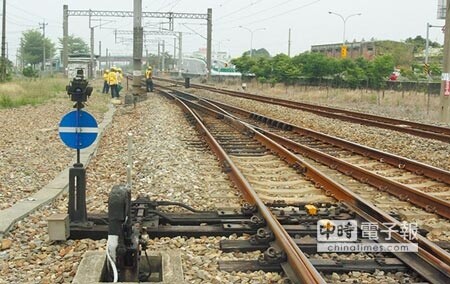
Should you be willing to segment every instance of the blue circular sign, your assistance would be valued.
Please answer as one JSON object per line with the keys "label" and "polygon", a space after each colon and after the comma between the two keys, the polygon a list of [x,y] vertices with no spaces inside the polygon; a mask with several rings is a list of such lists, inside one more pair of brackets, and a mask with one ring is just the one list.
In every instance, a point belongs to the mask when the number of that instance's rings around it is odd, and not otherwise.
{"label": "blue circular sign", "polygon": [[83,149],[89,147],[95,140],[97,136],[98,132],[98,127],[97,123],[95,119],[92,115],[87,112],[80,110],[76,110],[66,114],[62,119],[59,125],[59,134],[61,139],[68,147],[76,149]]}

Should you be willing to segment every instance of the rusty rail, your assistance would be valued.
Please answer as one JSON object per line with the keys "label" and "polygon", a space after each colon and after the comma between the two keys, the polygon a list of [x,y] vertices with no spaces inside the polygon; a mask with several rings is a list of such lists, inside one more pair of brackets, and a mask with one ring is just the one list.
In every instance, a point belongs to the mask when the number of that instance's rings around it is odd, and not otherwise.
{"label": "rusty rail", "polygon": [[319,273],[312,265],[307,258],[299,248],[266,206],[242,174],[208,130],[204,125],[198,115],[193,111],[183,102],[168,93],[163,93],[167,96],[176,99],[177,103],[187,112],[195,118],[197,127],[199,131],[205,138],[212,150],[217,156],[223,165],[229,170],[228,174],[234,183],[243,193],[246,201],[257,206],[259,212],[266,221],[268,226],[272,231],[275,237],[277,245],[286,253],[288,262],[291,268],[298,278],[303,283],[326,283]]}
{"label": "rusty rail", "polygon": [[[338,200],[347,204],[361,216],[372,222],[377,222],[380,227],[385,227],[381,224],[386,222],[393,223],[399,226],[400,222],[361,198],[349,190],[329,178],[311,165],[301,159],[287,149],[268,137],[262,132],[252,127],[245,123],[241,123],[248,131],[254,133],[254,137],[261,143],[278,155],[290,165],[303,171],[306,176],[316,183],[316,185],[324,190]],[[418,254],[393,253],[399,258],[429,281],[433,283],[444,283],[450,280],[450,256],[447,252],[420,235],[418,238],[419,250]],[[403,240],[398,233],[394,233],[394,239],[400,243],[409,241]],[[185,102],[196,108],[204,109],[206,107],[187,101]],[[224,116],[231,120],[235,120],[225,114],[216,113],[216,116]],[[208,108],[208,112],[216,112]]]}
{"label": "rusty rail", "polygon": [[[244,92],[234,91],[201,84],[192,84],[191,82],[190,86],[196,88],[203,89],[224,94],[263,102],[314,113],[318,115],[341,120],[397,131],[425,138],[439,140],[450,144],[450,128],[418,123],[405,120],[396,119],[356,112],[347,110],[329,107],[292,101],[252,94]],[[174,80],[159,78],[154,78],[157,80],[178,84],[182,84],[181,82]]]}
{"label": "rusty rail", "polygon": [[[406,200],[420,207],[428,212],[435,213],[445,218],[450,219],[450,203],[445,200],[437,198],[426,193],[406,185],[391,180],[370,172],[364,169],[334,157],[280,136],[266,131],[259,130],[278,143],[296,152],[301,153],[315,160],[325,164],[332,165],[332,167],[363,182],[396,196],[402,200]],[[450,185],[450,172],[402,157],[380,151],[338,138],[323,134],[278,120],[272,119],[265,116],[209,99],[202,99],[191,94],[183,92],[177,91],[187,96],[198,99],[202,102],[209,103],[217,108],[219,112],[231,115],[222,109],[227,109],[247,117],[263,121],[268,124],[283,129],[288,129],[303,135],[308,135],[320,140],[342,148],[377,160],[381,160],[396,167],[403,168],[409,171],[423,175]]]}

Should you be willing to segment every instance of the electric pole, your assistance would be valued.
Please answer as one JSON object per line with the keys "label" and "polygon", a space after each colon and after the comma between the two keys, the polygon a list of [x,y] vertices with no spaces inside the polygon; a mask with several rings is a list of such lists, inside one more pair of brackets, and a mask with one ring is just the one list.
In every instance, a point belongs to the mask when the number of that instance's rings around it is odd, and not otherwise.
{"label": "electric pole", "polygon": [[90,37],[90,61],[88,74],[89,78],[94,78],[94,28],[92,25],[92,21],[91,10],[89,10],[89,19]]}
{"label": "electric pole", "polygon": [[6,80],[6,61],[5,52],[6,32],[6,0],[3,0],[3,5],[2,24],[2,34],[1,53],[1,61],[2,59],[1,66],[1,80],[2,82]]}
{"label": "electric pole", "polygon": [[106,53],[105,51],[106,55],[106,68],[108,69],[110,68],[109,57],[109,51],[107,47],[106,49]]}
{"label": "electric pole", "polygon": [[212,10],[213,9],[209,8],[207,10],[207,54],[206,58],[207,64],[207,79],[210,79],[211,74],[212,60]]}
{"label": "electric pole", "polygon": [[68,5],[63,5],[63,53],[62,51],[63,59],[63,63],[64,73],[67,77],[68,73],[68,69],[67,71],[68,65],[68,16]]}
{"label": "electric pole", "polygon": [[440,120],[445,123],[450,123],[450,111],[449,107],[450,95],[450,54],[449,56],[450,48],[450,0],[447,0],[446,6],[445,27],[444,42],[444,46],[443,55],[444,53],[443,62],[443,69],[441,81],[440,102]]}
{"label": "electric pole", "polygon": [[290,57],[291,51],[291,28],[289,28],[288,41],[288,57]]}
{"label": "electric pole", "polygon": [[162,43],[162,52],[161,56],[162,54],[161,63],[161,68],[162,72],[165,72],[165,40],[163,40]]}
{"label": "electric pole", "polygon": [[178,36],[179,41],[178,62],[178,71],[179,77],[181,77],[182,71],[182,32],[179,32],[179,38]]}
{"label": "electric pole", "polygon": [[[99,59],[102,57],[102,43],[103,42],[99,41],[99,52],[98,56],[99,54]],[[103,69],[102,68],[100,59],[99,61],[99,70]]]}
{"label": "electric pole", "polygon": [[142,65],[143,43],[143,38],[142,15],[142,0],[134,0],[133,7],[134,7],[133,14],[134,23],[133,34],[133,70],[132,93],[131,97],[128,93],[125,97],[125,104],[130,104],[134,102],[137,97],[141,95]]}
{"label": "electric pole", "polygon": [[44,19],[43,23],[39,23],[40,29],[44,30],[43,31],[43,58],[42,71],[46,72],[45,71],[46,54],[45,50],[46,48],[45,41],[45,29],[46,25],[48,25],[49,24],[44,22],[46,21]]}

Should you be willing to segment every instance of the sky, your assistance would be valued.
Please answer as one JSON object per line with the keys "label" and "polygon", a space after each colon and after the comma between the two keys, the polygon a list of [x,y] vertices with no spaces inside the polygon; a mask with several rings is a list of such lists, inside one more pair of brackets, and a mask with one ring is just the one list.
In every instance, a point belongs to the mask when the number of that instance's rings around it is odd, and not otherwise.
{"label": "sky", "polygon": [[[420,35],[425,38],[427,23],[437,26],[444,26],[444,20],[437,19],[438,2],[443,0],[300,0],[142,0],[143,11],[158,12],[207,13],[207,8],[212,8],[213,26],[213,51],[227,52],[233,57],[239,56],[251,46],[256,49],[265,48],[273,55],[280,53],[287,53],[289,28],[291,31],[291,56],[310,50],[311,45],[334,43],[339,43],[343,41],[344,21],[339,16],[328,12],[339,14],[344,18],[350,15],[359,14],[348,18],[345,25],[346,41],[377,40],[391,40],[402,41],[409,37]],[[67,4],[70,10],[90,10],[133,11],[133,0],[5,0],[7,5],[6,40],[8,44],[8,56],[14,63],[22,32],[31,29],[41,30],[40,23],[46,23],[46,37],[50,39],[60,48],[58,38],[62,37],[63,4]],[[115,42],[114,29],[133,31],[133,18],[100,18],[93,18],[95,38],[95,53],[99,54],[99,41],[102,41],[102,55],[107,47],[112,55],[128,55],[132,53],[132,41],[125,39],[128,43]],[[174,31],[183,32],[183,53],[188,54],[206,47],[206,20],[196,20],[175,19]],[[89,44],[90,40],[89,17],[74,17],[69,17],[69,33],[82,38]],[[154,30],[160,28],[168,28],[166,19],[143,18],[144,31]],[[444,37],[441,28],[433,26],[430,30],[430,40],[443,43]],[[157,37],[166,40],[166,50],[173,55],[173,37]],[[151,42],[143,48],[150,53],[157,53],[157,43]]]}

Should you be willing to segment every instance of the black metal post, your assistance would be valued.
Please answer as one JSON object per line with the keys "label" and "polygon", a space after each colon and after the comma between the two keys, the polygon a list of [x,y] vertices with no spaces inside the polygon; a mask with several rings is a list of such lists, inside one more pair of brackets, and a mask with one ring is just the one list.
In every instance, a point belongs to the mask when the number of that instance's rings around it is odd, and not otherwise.
{"label": "black metal post", "polygon": [[83,226],[87,226],[87,220],[86,197],[86,170],[81,163],[76,163],[73,167],[69,169],[69,209],[68,207],[69,214],[69,218],[72,225]]}
{"label": "black metal post", "polygon": [[[77,149],[77,161],[69,171],[69,205],[68,210],[69,214],[69,218],[71,226],[91,227],[93,222],[88,222],[86,204],[86,170],[83,165],[80,161],[80,149]],[[84,106],[82,102],[81,96],[79,96],[74,106],[77,110],[79,112]],[[77,115],[77,121],[76,125],[79,126],[78,119],[78,114]]]}

